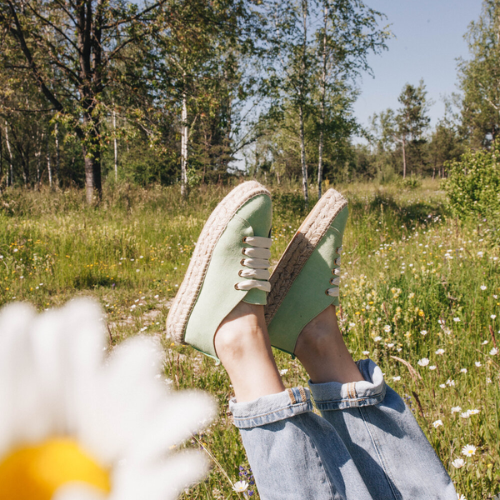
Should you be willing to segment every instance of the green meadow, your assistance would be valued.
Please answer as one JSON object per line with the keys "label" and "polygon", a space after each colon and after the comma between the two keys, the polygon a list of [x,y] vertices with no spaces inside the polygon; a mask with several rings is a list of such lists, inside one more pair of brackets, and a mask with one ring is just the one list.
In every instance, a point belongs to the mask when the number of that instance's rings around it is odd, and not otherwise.
{"label": "green meadow", "polygon": [[[438,181],[427,180],[416,186],[365,184],[335,185],[350,201],[350,216],[343,247],[339,321],[348,346],[355,359],[370,357],[380,365],[388,383],[405,399],[453,479],[458,492],[468,500],[491,499],[500,493],[500,332],[500,252],[495,231],[482,218],[464,224],[453,218],[447,209],[445,196]],[[207,217],[232,186],[201,186],[192,190],[187,202],[182,200],[178,186],[141,188],[124,184],[105,188],[102,204],[97,208],[87,207],[82,191],[39,192],[10,189],[0,194],[0,306],[12,301],[29,301],[39,310],[59,306],[75,296],[92,296],[100,302],[107,317],[110,349],[132,335],[142,334],[157,337],[165,348],[164,382],[175,389],[198,387],[213,394],[219,402],[219,418],[204,432],[185,445],[204,449],[214,466],[206,480],[183,495],[187,499],[222,499],[239,497],[230,486],[249,470],[245,453],[227,406],[233,390],[221,365],[186,346],[178,346],[165,336],[165,324],[170,304],[182,280],[197,238]],[[305,216],[299,185],[270,186],[274,201],[273,259],[275,263]],[[277,362],[287,386],[307,385],[307,376],[298,361],[276,350]],[[259,495],[252,485],[253,499]]]}

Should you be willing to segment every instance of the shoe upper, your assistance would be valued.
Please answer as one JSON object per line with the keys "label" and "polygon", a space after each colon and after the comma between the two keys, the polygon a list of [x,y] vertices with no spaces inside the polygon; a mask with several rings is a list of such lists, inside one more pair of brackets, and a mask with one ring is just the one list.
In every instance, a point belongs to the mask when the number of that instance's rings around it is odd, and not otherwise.
{"label": "shoe upper", "polygon": [[307,324],[330,305],[339,305],[340,263],[340,253],[342,245],[342,239],[348,216],[348,210],[346,205],[335,218],[327,231],[316,247],[290,288],[282,302],[268,325],[268,329],[272,345],[293,355],[298,336]]}
{"label": "shoe upper", "polygon": [[185,336],[185,342],[208,355],[217,358],[214,346],[214,336],[220,324],[239,302],[243,301],[253,304],[265,305],[269,288],[267,267],[270,254],[270,235],[272,220],[272,205],[270,197],[264,194],[260,194],[251,199],[240,208],[228,223],[213,251],[209,265],[195,304],[188,321]]}

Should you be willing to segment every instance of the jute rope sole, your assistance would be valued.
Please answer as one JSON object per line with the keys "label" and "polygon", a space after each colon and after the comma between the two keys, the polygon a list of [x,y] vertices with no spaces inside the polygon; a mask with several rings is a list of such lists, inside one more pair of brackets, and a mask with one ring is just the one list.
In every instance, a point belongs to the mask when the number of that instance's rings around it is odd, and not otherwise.
{"label": "jute rope sole", "polygon": [[278,263],[270,279],[271,291],[268,296],[265,312],[266,324],[270,323],[292,285],[316,247],[328,230],[333,221],[343,208],[347,207],[347,200],[339,193],[333,189],[329,189],[318,202],[302,224],[290,242]]}
{"label": "jute rope sole", "polygon": [[241,184],[232,190],[217,206],[210,216],[202,230],[190,261],[185,277],[173,302],[167,318],[167,336],[171,337],[178,343],[184,343],[185,332],[189,318],[197,299],[210,263],[211,257],[216,245],[228,224],[238,210],[247,202],[256,196],[263,194],[270,196],[269,191],[256,181],[249,181]]}

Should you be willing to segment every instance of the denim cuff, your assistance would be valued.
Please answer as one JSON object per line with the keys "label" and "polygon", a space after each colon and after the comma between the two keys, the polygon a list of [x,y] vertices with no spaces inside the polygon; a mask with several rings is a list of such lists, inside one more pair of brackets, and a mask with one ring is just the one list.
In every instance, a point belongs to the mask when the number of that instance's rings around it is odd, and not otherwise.
{"label": "denim cuff", "polygon": [[265,396],[249,402],[239,403],[234,398],[229,401],[229,408],[233,416],[235,426],[239,428],[251,428],[261,426],[279,421],[303,413],[312,411],[312,406],[309,389],[301,387],[295,387],[279,393]]}
{"label": "denim cuff", "polygon": [[378,404],[384,399],[386,391],[386,387],[381,369],[370,359],[364,359],[357,362],[357,366],[365,380],[360,382],[353,382],[344,384],[336,382],[332,382],[316,384],[309,381],[309,386],[312,392],[316,406],[320,411],[327,410],[340,410],[348,408],[358,407]]}

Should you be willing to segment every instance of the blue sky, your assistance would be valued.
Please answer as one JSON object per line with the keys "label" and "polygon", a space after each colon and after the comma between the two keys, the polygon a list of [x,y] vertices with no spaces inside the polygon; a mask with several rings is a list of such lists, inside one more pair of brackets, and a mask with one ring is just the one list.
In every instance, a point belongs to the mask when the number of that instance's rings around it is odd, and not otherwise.
{"label": "blue sky", "polygon": [[388,50],[377,56],[370,56],[369,62],[374,74],[375,78],[365,75],[360,83],[361,94],[355,105],[355,114],[362,125],[367,125],[369,116],[390,107],[394,109],[398,107],[397,98],[406,82],[417,85],[422,77],[427,87],[428,95],[435,103],[431,108],[430,113],[433,126],[444,113],[444,106],[441,97],[456,91],[457,76],[456,66],[458,57],[468,58],[468,48],[463,36],[466,32],[470,22],[477,19],[481,12],[482,0],[366,0],[369,6],[387,15],[387,21],[396,37],[388,42]]}

